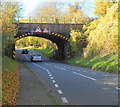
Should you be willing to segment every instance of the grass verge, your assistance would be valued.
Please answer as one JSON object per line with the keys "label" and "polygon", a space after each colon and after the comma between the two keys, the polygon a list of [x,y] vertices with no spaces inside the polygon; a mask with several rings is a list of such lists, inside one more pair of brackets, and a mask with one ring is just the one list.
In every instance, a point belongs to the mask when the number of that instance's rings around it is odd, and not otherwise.
{"label": "grass verge", "polygon": [[53,100],[57,107],[61,107],[61,105],[59,103],[52,94],[49,93],[48,95],[49,95],[52,100]]}
{"label": "grass verge", "polygon": [[19,88],[19,63],[17,62],[16,61],[4,56],[3,59],[2,74],[2,104],[3,106],[14,105],[17,103],[17,95]]}
{"label": "grass verge", "polygon": [[43,48],[45,49],[41,48],[35,48],[31,46],[32,47],[21,47],[21,49],[29,49],[36,50],[46,55],[47,57],[52,58],[54,54],[53,55],[54,50],[50,48]]}
{"label": "grass verge", "polygon": [[80,66],[82,67],[86,67],[90,68],[94,70],[99,70],[107,72],[116,73],[118,73],[119,69],[118,71],[118,55],[116,54],[106,54],[108,55],[101,56],[97,56],[93,58],[94,57],[83,58],[85,57],[76,57],[69,59],[71,60],[66,61],[67,63]]}

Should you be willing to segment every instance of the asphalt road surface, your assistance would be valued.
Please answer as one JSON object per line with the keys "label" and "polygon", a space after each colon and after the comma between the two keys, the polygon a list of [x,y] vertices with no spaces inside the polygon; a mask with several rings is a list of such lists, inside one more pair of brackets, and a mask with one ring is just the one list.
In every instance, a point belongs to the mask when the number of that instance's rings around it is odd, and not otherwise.
{"label": "asphalt road surface", "polygon": [[43,60],[43,62],[32,62],[31,63],[30,58],[33,53],[38,53],[37,51],[29,50],[29,54],[21,54],[22,49],[16,49],[17,55],[18,58],[19,56],[21,60],[24,61],[27,66],[39,77],[44,79],[45,83],[49,85],[53,90],[59,98],[63,104],[72,105],[118,105],[118,92],[120,89],[119,87],[118,89],[118,75],[116,74],[112,74],[110,73],[97,71],[86,68],[83,68],[66,64],[53,61],[49,60],[49,58],[48,58],[42,54]]}

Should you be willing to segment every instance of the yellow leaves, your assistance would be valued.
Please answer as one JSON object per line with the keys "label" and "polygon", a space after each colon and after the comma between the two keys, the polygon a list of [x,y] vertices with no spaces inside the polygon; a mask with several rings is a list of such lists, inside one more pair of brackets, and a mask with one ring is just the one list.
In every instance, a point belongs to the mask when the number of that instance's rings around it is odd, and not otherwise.
{"label": "yellow leaves", "polygon": [[6,105],[15,105],[16,104],[16,100],[17,96],[16,93],[18,93],[19,81],[18,83],[19,79],[19,73],[17,68],[15,71],[8,71],[6,68],[7,71],[4,70],[2,76],[3,82],[2,80],[3,84],[2,82],[3,86],[2,85],[3,89],[2,87],[3,93],[3,100],[2,98],[3,102],[3,106]]}
{"label": "yellow leaves", "polygon": [[[118,31],[117,26],[118,28],[117,17],[118,13],[117,12],[118,6],[117,8],[117,3],[112,3],[114,4],[108,3],[109,4],[105,3],[101,3],[96,6],[98,6],[97,8],[99,9],[99,6],[103,6],[102,9],[105,10],[106,13],[102,16],[100,16],[100,18],[92,22],[88,28],[88,30],[84,33],[88,35],[89,35],[88,38],[88,45],[84,54],[86,55],[84,56],[88,56],[92,54],[95,55],[108,53],[117,52],[117,39]],[[98,12],[100,11],[96,11],[100,14],[102,14]],[[106,11],[105,9],[106,7]]]}

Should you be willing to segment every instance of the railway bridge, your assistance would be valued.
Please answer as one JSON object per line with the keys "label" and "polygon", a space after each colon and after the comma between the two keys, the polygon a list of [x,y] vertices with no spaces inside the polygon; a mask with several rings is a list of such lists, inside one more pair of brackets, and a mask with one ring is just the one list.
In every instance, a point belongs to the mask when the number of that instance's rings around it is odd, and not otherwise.
{"label": "railway bridge", "polygon": [[18,32],[16,36],[14,37],[16,41],[22,38],[30,36],[39,37],[47,39],[51,41],[57,45],[58,47],[58,49],[56,53],[55,54],[54,58],[58,60],[65,60],[69,58],[71,53],[70,40],[70,31],[71,27],[73,29],[81,29],[83,26],[83,24],[68,24],[64,23],[66,24],[49,23],[15,23],[18,28]]}

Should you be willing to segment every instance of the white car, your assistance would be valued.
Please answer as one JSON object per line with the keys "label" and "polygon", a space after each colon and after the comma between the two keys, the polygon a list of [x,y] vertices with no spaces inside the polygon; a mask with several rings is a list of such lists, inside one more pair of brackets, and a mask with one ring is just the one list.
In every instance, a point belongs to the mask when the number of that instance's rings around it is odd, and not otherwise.
{"label": "white car", "polygon": [[34,54],[36,55],[32,55],[31,60],[31,62],[35,61],[39,61],[42,62],[42,56],[39,54]]}

